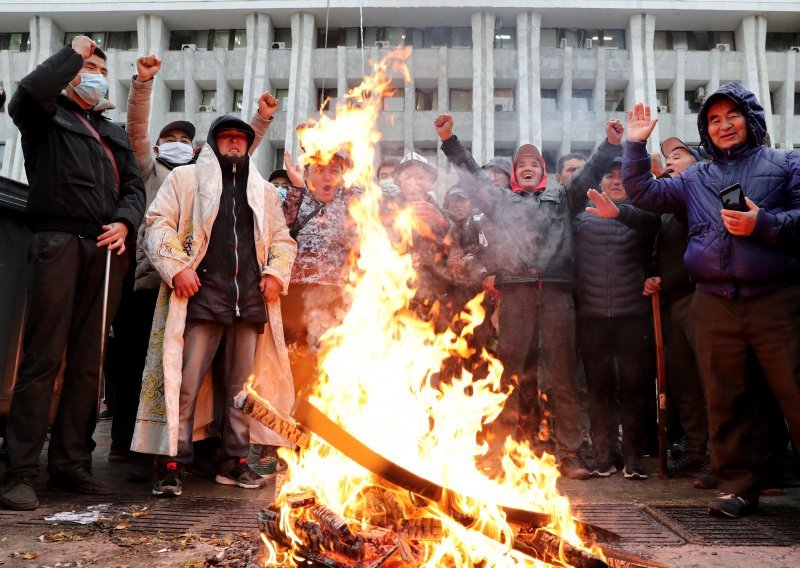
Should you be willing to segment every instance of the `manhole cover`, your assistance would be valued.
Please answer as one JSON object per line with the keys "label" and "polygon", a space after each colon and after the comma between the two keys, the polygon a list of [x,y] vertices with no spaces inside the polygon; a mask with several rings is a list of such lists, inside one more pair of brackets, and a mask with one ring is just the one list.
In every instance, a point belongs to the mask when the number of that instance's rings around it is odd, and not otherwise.
{"label": "manhole cover", "polygon": [[652,505],[648,507],[653,515],[667,526],[693,544],[755,546],[800,546],[800,506],[776,505],[762,506],[757,514],[739,519],[723,519],[709,516],[706,507],[700,507],[677,505]]}
{"label": "manhole cover", "polygon": [[641,507],[633,504],[575,504],[574,510],[577,517],[587,522],[615,532],[621,537],[621,544],[639,544],[678,545],[685,544],[685,539],[658,522]]}

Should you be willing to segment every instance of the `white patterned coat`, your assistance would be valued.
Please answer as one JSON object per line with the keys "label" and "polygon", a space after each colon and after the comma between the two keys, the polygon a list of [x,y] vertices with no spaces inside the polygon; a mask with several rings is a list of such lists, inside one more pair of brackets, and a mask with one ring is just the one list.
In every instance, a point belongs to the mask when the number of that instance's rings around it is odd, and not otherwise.
{"label": "white patterned coat", "polygon": [[[222,187],[222,176],[218,160],[210,146],[205,145],[195,165],[176,167],[165,180],[145,216],[144,250],[163,280],[157,302],[143,378],[138,412],[131,450],[149,454],[176,455],[178,442],[179,399],[183,354],[183,336],[186,320],[188,298],[177,298],[171,286],[173,277],[186,268],[197,269],[206,252],[209,237],[218,211]],[[289,234],[275,187],[260,176],[255,167],[250,167],[246,191],[248,203],[253,211],[257,258],[263,275],[273,275],[282,285],[282,293],[286,294],[297,245]],[[255,390],[278,410],[290,415],[294,400],[294,389],[283,331],[279,301],[267,303],[268,323],[259,337],[254,366]],[[195,414],[195,439],[199,429],[213,421],[210,383],[207,379],[201,391]],[[256,421],[250,421],[251,443],[288,446],[288,442]]]}

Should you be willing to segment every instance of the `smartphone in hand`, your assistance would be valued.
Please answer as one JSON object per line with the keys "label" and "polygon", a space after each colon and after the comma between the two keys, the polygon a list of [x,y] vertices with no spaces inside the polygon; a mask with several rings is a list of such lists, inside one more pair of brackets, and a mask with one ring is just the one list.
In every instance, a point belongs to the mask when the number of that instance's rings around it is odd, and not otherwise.
{"label": "smartphone in hand", "polygon": [[745,201],[745,197],[740,184],[736,183],[721,190],[719,194],[722,201],[723,209],[747,212],[749,209]]}

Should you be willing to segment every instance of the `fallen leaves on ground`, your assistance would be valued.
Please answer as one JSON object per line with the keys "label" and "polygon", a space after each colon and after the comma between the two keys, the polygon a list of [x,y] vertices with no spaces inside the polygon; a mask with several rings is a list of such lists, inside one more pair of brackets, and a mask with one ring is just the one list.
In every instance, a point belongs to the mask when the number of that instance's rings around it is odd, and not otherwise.
{"label": "fallen leaves on ground", "polygon": [[10,557],[15,558],[19,558],[25,560],[33,560],[38,558],[41,556],[41,552],[37,551],[16,551],[12,553],[11,552]]}

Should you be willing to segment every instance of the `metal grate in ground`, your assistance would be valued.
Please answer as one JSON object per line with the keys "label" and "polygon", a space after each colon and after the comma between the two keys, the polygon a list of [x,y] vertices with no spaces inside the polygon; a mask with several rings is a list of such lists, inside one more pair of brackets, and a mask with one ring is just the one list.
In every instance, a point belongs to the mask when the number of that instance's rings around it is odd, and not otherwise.
{"label": "metal grate in ground", "polygon": [[161,500],[155,501],[148,510],[148,515],[131,519],[128,531],[140,533],[161,534],[171,536],[189,533],[207,536],[238,532],[257,530],[257,514],[264,505],[263,501],[257,500],[187,497],[175,499]]}
{"label": "metal grate in ground", "polygon": [[653,518],[643,507],[633,504],[576,504],[574,507],[575,515],[582,520],[617,533],[621,538],[621,544],[635,544],[680,545],[685,544],[686,540]]}
{"label": "metal grate in ground", "polygon": [[762,505],[757,514],[738,519],[723,519],[709,516],[706,507],[678,505],[651,505],[646,508],[655,518],[685,539],[688,543],[706,545],[752,546],[800,546],[800,507],[785,505]]}

